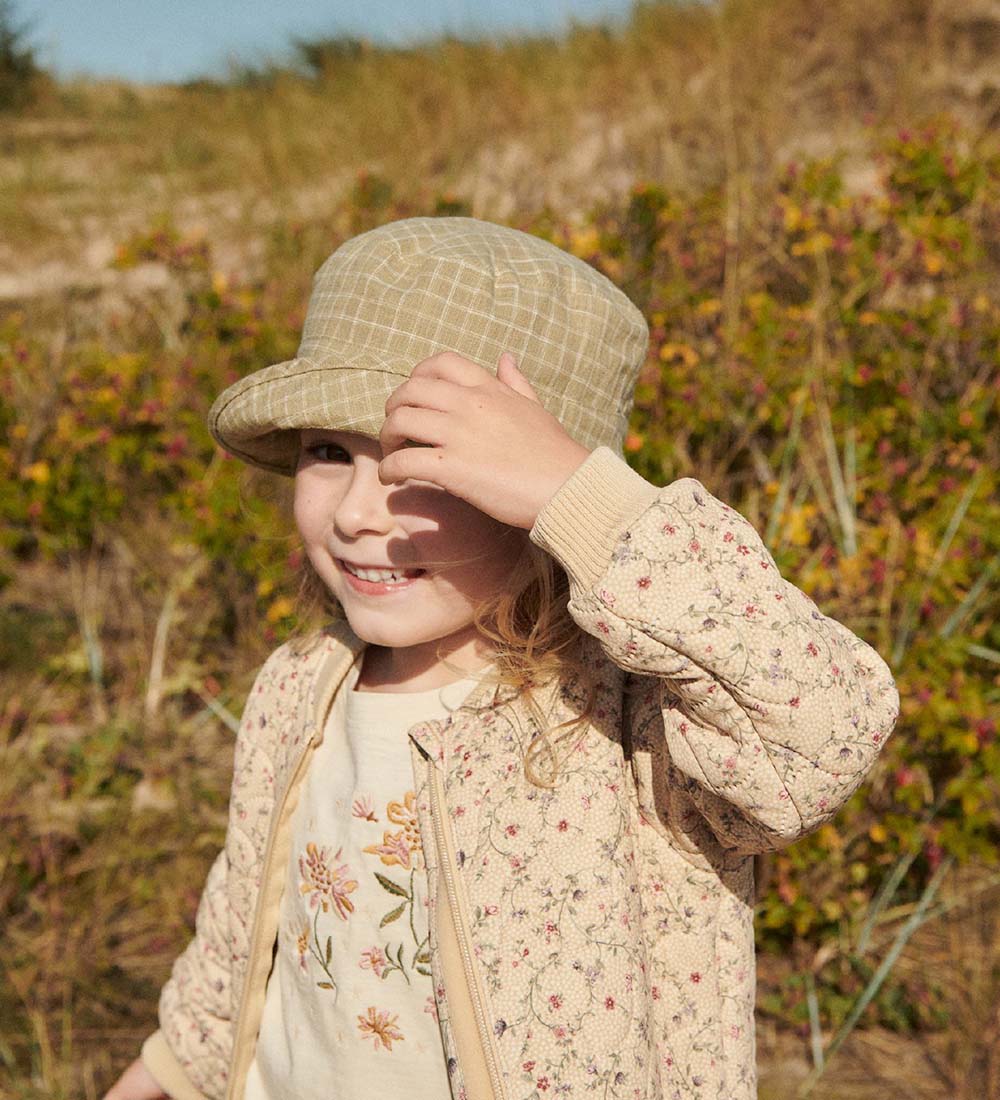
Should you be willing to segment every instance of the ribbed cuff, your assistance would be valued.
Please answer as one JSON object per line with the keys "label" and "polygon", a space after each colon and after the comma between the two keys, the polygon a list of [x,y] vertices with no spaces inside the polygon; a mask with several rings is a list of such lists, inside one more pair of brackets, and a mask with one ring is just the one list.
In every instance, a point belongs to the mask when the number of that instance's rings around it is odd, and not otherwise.
{"label": "ribbed cuff", "polygon": [[622,533],[656,498],[660,490],[629,467],[625,460],[607,446],[598,446],[557,491],[541,511],[529,533],[530,540],[551,554],[565,569],[574,587],[589,589],[607,571],[615,544]]}
{"label": "ribbed cuff", "polygon": [[140,1056],[146,1068],[163,1091],[173,1100],[208,1100],[205,1096],[193,1085],[168,1044],[162,1030],[157,1030],[145,1040],[141,1048]]}

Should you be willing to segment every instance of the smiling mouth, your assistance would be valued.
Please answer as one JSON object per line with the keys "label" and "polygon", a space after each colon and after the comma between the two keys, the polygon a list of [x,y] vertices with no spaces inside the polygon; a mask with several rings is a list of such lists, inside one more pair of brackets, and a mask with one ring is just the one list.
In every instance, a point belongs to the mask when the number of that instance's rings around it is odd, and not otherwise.
{"label": "smiling mouth", "polygon": [[427,570],[421,569],[408,569],[396,568],[390,569],[359,566],[341,559],[337,559],[338,563],[344,571],[359,579],[374,583],[400,583],[413,579],[424,574]]}

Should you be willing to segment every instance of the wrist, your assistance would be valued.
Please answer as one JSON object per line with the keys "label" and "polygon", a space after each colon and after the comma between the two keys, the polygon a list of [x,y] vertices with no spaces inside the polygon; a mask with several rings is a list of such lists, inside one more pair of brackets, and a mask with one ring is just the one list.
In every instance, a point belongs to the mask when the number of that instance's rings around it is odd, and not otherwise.
{"label": "wrist", "polygon": [[538,517],[559,491],[579,469],[593,452],[570,438],[557,466],[550,471],[550,475],[546,480],[546,487],[534,510],[534,514],[528,517],[526,529],[530,530],[534,527]]}

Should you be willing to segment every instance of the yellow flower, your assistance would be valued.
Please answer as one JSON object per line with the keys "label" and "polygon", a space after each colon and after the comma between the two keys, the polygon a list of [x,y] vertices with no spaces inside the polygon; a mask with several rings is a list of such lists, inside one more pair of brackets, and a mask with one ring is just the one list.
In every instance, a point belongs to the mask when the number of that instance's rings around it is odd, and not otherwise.
{"label": "yellow flower", "polygon": [[396,1025],[398,1014],[390,1016],[388,1011],[377,1011],[374,1006],[368,1006],[367,1015],[358,1015],[358,1027],[362,1037],[371,1037],[374,1041],[374,1049],[379,1050],[381,1045],[388,1050],[392,1050],[392,1042],[405,1039],[403,1035]]}
{"label": "yellow flower", "polygon": [[22,476],[27,479],[41,485],[49,481],[51,474],[49,466],[45,461],[40,461],[31,464],[22,470]]}

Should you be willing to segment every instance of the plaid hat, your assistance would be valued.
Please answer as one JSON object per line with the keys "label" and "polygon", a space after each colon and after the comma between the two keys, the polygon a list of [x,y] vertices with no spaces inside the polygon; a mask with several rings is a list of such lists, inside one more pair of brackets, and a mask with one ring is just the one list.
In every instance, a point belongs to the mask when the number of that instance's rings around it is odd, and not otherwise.
{"label": "plaid hat", "polygon": [[605,444],[621,453],[637,376],[647,353],[648,329],[641,312],[609,280],[581,260],[530,234],[469,217],[400,219],[350,239],[330,255],[316,273],[297,357],[256,371],[228,387],[214,402],[208,414],[208,430],[225,450],[254,465],[291,476],[298,462],[300,428],[353,430],[377,437],[385,418],[385,401],[423,359],[449,349],[495,373],[501,352],[510,351],[545,407],[576,441],[592,449]]}

